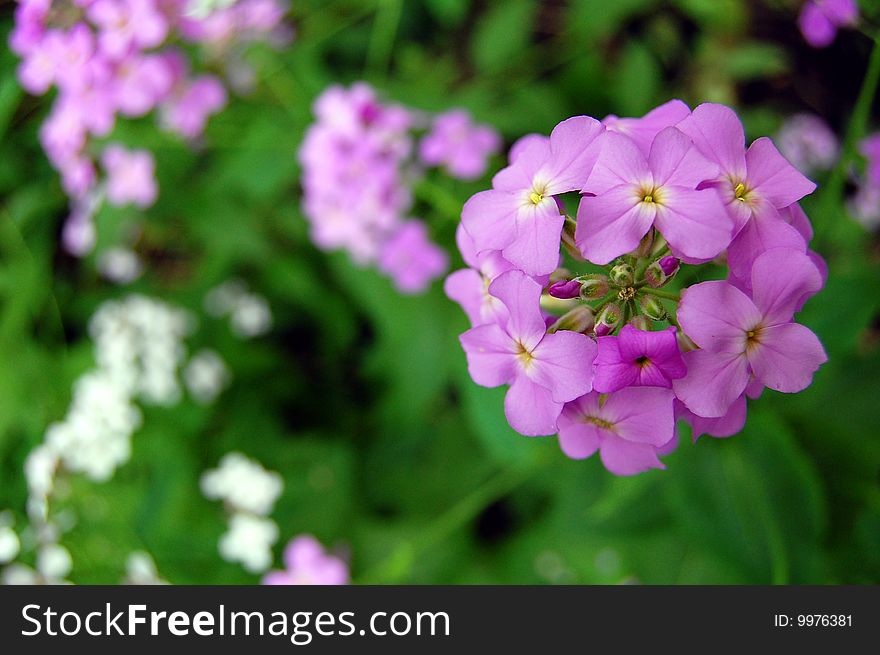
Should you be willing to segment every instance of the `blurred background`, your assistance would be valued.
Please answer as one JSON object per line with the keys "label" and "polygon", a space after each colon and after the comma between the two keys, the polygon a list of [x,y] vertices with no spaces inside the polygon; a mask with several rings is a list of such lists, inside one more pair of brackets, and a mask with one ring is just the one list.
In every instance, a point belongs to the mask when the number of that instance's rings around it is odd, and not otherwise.
{"label": "blurred background", "polygon": [[[853,156],[856,140],[880,126],[867,98],[855,112],[873,43],[861,30],[846,29],[825,49],[808,46],[797,25],[800,0],[503,0],[293,0],[284,18],[294,35],[285,46],[253,42],[240,56],[251,77],[194,144],[159,130],[152,119],[118,120],[112,140],[154,153],[159,196],[150,209],[104,206],[97,212],[95,248],[84,257],[72,256],[60,245],[69,202],[37,139],[53,96],[31,97],[18,86],[16,53],[0,52],[0,513],[22,542],[17,561],[33,567],[41,536],[29,515],[25,459],[69,409],[75,381],[96,365],[89,320],[106,302],[141,294],[186,312],[186,356],[208,349],[224,362],[223,388],[207,403],[190,389],[172,404],[138,403],[143,420],[132,436],[130,457],[105,481],[74,473],[57,479],[48,512],[73,565],[64,577],[76,583],[119,583],[131,552],[149,552],[161,577],[173,583],[255,583],[261,577],[217,553],[228,512],[201,492],[200,478],[227,453],[238,450],[281,476],[284,488],[270,513],[280,532],[273,552],[277,569],[285,542],[308,532],[349,563],[354,583],[876,583],[880,578],[880,384],[880,253],[876,233],[847,206],[859,160],[811,174],[821,188],[803,204],[818,232],[812,246],[830,262],[828,287],[807,305],[801,320],[819,335],[831,357],[808,390],[795,396],[764,392],[738,437],[684,442],[660,470],[629,478],[614,478],[596,460],[568,461],[553,438],[525,438],[509,429],[502,412],[503,389],[480,389],[470,381],[457,337],[469,326],[460,308],[444,296],[439,280],[422,295],[402,295],[372,267],[357,267],[346,253],[326,253],[313,246],[302,210],[297,155],[317,97],[329,84],[367,81],[384,100],[432,113],[461,107],[502,133],[506,148],[526,132],[548,133],[557,122],[575,114],[637,116],[671,98],[729,103],[739,111],[750,139],[778,133],[788,117],[805,112],[821,117]],[[453,238],[462,204],[506,162],[499,153],[482,179],[466,182],[435,174],[415,183],[413,215],[424,219],[456,269],[462,266]],[[138,274],[108,276],[105,253],[123,244],[138,257]],[[216,305],[230,289],[252,303],[238,323]],[[0,31],[5,42],[13,24],[14,2],[0,3]],[[862,1],[863,32],[880,16],[880,2]]]}

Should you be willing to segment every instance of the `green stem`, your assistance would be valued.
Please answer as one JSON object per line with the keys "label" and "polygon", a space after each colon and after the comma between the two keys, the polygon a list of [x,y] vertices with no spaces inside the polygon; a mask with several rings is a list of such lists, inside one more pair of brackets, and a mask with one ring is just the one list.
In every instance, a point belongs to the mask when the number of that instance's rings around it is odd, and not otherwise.
{"label": "green stem", "polygon": [[402,0],[378,0],[378,7],[368,50],[366,68],[374,77],[383,78],[387,75],[397,31],[401,16],[403,4]]}
{"label": "green stem", "polygon": [[836,222],[831,219],[835,214],[843,195],[848,169],[855,155],[858,141],[866,132],[871,109],[880,81],[880,43],[876,35],[871,35],[874,43],[863,82],[846,131],[840,158],[832,171],[821,197],[819,206],[821,218],[815,226],[817,240],[826,237],[828,231]]}
{"label": "green stem", "polygon": [[680,300],[680,295],[676,292],[671,292],[660,289],[656,289],[645,286],[640,288],[640,292],[645,294],[654,296],[660,298],[677,302]]}
{"label": "green stem", "polygon": [[444,513],[431,525],[420,533],[418,537],[400,545],[383,561],[359,577],[358,584],[384,584],[397,582],[407,577],[415,557],[437,543],[442,541],[474,519],[487,506],[508,494],[531,477],[547,459],[543,457],[532,467],[517,466],[500,471]]}
{"label": "green stem", "polygon": [[448,190],[427,178],[424,178],[415,185],[414,190],[416,197],[426,203],[439,212],[456,223],[460,220],[462,204],[458,198]]}

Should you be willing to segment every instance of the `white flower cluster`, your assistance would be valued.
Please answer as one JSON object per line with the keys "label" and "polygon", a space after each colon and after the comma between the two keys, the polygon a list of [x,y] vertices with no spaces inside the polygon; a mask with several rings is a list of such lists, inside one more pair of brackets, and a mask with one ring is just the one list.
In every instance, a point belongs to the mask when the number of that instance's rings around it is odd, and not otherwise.
{"label": "white flower cluster", "polygon": [[278,526],[268,517],[283,488],[281,476],[264,468],[257,462],[236,451],[223,456],[218,468],[206,472],[201,478],[201,488],[206,497],[213,500],[222,500],[230,513],[228,530],[221,538],[218,546],[221,556],[228,561],[241,563],[248,572],[257,573],[267,570],[272,562],[272,547],[279,537]]}
{"label": "white flower cluster", "polygon": [[[132,295],[122,300],[104,302],[89,322],[89,333],[93,340],[96,366],[81,376],[74,384],[71,402],[64,419],[49,426],[42,443],[32,450],[25,461],[24,470],[29,492],[27,509],[37,557],[37,570],[14,562],[4,569],[3,579],[11,583],[63,582],[71,567],[69,552],[57,542],[63,529],[49,513],[49,503],[59,471],[84,474],[95,482],[105,482],[131,455],[131,436],[142,424],[142,414],[135,401],[167,406],[178,402],[182,396],[179,372],[186,359],[184,340],[191,330],[193,321],[188,313],[162,302],[139,295]],[[211,403],[228,383],[231,375],[218,354],[205,350],[193,357],[184,371],[185,381],[192,397],[202,403]],[[10,526],[0,523],[0,564],[11,562],[21,549],[18,538]],[[141,560],[140,573],[148,569]]]}
{"label": "white flower cluster", "polygon": [[271,329],[273,319],[271,309],[265,298],[249,291],[245,283],[240,280],[229,280],[211,290],[206,296],[204,302],[205,310],[211,315],[217,318],[229,316],[231,329],[239,338],[248,339],[265,334]]}
{"label": "white flower cluster", "polygon": [[165,585],[169,583],[159,576],[154,560],[150,554],[144,551],[135,551],[130,553],[126,561],[126,574],[122,584],[135,585]]}

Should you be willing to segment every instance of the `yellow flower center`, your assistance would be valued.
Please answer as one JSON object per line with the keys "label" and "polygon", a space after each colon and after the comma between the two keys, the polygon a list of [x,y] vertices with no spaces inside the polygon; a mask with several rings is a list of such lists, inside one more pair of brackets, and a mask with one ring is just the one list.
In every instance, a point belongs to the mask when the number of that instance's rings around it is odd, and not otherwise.
{"label": "yellow flower center", "polygon": [[529,199],[532,204],[537,205],[542,202],[544,198],[543,194],[536,192],[538,191],[534,191],[530,193]]}
{"label": "yellow flower center", "polygon": [[610,431],[614,431],[614,424],[606,420],[602,419],[598,417],[590,416],[584,416],[584,422],[587,423],[592,424],[600,428]]}
{"label": "yellow flower center", "polygon": [[747,189],[743,182],[739,182],[734,189],[734,192],[736,199],[744,203],[746,200]]}
{"label": "yellow flower center", "polygon": [[522,342],[517,342],[517,357],[524,368],[528,368],[533,362],[534,358],[531,352],[526,348]]}

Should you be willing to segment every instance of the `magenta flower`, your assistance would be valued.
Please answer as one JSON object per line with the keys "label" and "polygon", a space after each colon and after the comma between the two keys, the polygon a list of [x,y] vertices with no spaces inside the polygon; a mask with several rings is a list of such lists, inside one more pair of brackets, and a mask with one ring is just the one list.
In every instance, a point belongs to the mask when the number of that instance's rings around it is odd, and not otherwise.
{"label": "magenta flower", "polygon": [[430,240],[424,222],[412,220],[402,224],[399,228],[383,245],[378,258],[378,267],[380,271],[392,278],[399,291],[406,293],[419,293],[427,289],[431,282],[442,275],[448,269],[448,258],[445,252]]}
{"label": "magenta flower", "polygon": [[813,191],[816,185],[805,177],[783,158],[769,138],[758,138],[746,151],[743,127],[733,110],[723,105],[707,103],[699,106],[677,126],[692,139],[700,151],[720,167],[720,175],[705,183],[718,189],[734,221],[734,239],[728,250],[728,262],[732,272],[739,277],[748,277],[755,258],[769,248],[784,247],[805,250],[805,245],[798,232],[779,217],[779,210],[789,206]]}
{"label": "magenta flower", "polygon": [[807,0],[801,10],[798,21],[801,32],[807,42],[815,48],[825,48],[834,41],[838,29],[842,27],[852,27],[858,22],[859,10],[856,0]]}
{"label": "magenta flower", "polygon": [[286,570],[271,571],[263,577],[262,585],[348,585],[350,580],[348,565],[343,560],[327,553],[322,545],[312,535],[301,535],[290,541],[285,549],[283,558]]}
{"label": "magenta flower", "polygon": [[827,358],[821,343],[809,329],[792,321],[793,314],[806,297],[817,292],[822,284],[820,273],[807,255],[794,249],[773,249],[756,258],[752,272],[752,298],[727,282],[717,281],[700,283],[684,290],[678,312],[678,319],[684,331],[701,349],[684,355],[688,371],[687,375],[673,383],[676,395],[694,414],[709,418],[725,416],[732,404],[744,392],[752,377],[766,387],[788,393],[799,392],[811,384],[813,374]]}
{"label": "magenta flower", "polygon": [[690,114],[690,108],[680,100],[674,99],[652,110],[640,118],[621,118],[615,115],[609,115],[602,120],[608,130],[622,134],[633,140],[645,156],[648,156],[655,138],[665,128],[674,126]]}
{"label": "magenta flower", "polygon": [[696,190],[700,182],[715,175],[718,168],[700,154],[688,137],[675,128],[665,128],[655,139],[647,158],[631,138],[615,133],[607,134],[601,157],[587,180],[579,207],[576,234],[577,245],[585,258],[595,263],[606,264],[618,256],[635,249],[644,235],[655,225],[663,234],[676,256],[687,259],[706,260],[717,255],[730,244],[732,224],[716,192],[712,189]]}
{"label": "magenta flower", "polygon": [[510,384],[505,400],[505,413],[511,426],[522,434],[530,436],[554,434],[557,430],[557,420],[564,404],[590,391],[593,377],[592,364],[596,355],[596,344],[584,334],[566,331],[547,334],[540,308],[541,285],[519,271],[511,270],[497,277],[488,290],[504,304],[510,316],[504,324],[486,324],[471,329],[461,335],[460,340],[467,355],[469,372],[477,384],[489,387]]}
{"label": "magenta flower", "polygon": [[469,114],[463,110],[453,110],[435,117],[430,132],[423,137],[419,145],[419,156],[422,162],[430,166],[444,166],[453,177],[466,180],[479,178],[485,171],[488,158],[500,149],[501,139],[498,133],[488,125],[478,125],[473,122]]}
{"label": "magenta flower", "polygon": [[498,252],[490,251],[477,255],[471,238],[459,223],[456,233],[456,241],[465,262],[470,268],[461,269],[450,274],[444,282],[444,291],[449,298],[460,304],[474,327],[488,323],[501,323],[507,320],[507,309],[501,301],[489,293],[490,283],[499,275],[513,267]]}
{"label": "magenta flower", "polygon": [[674,327],[659,331],[647,331],[637,329],[631,325],[625,325],[617,336],[602,336],[598,338],[598,354],[595,361],[595,375],[593,383],[593,390],[603,393],[614,392],[629,386],[651,386],[671,388],[673,380],[684,377],[686,370],[684,361],[679,350]]}
{"label": "magenta flower", "polygon": [[506,259],[529,275],[550,274],[558,265],[560,236],[564,219],[553,196],[580,189],[592,169],[600,151],[604,127],[592,117],[580,116],[563,121],[554,128],[549,140],[531,139],[511,164],[493,177],[493,189],[475,194],[466,203],[462,212],[462,223],[476,245],[478,252],[500,250]]}
{"label": "magenta flower", "polygon": [[654,468],[666,468],[658,458],[658,449],[675,439],[672,391],[651,387],[629,387],[606,396],[593,391],[566,405],[559,419],[559,441],[562,451],[572,459],[584,459],[599,451],[604,466],[615,475],[633,475]]}
{"label": "magenta flower", "polygon": [[112,204],[118,206],[132,204],[145,209],[154,203],[158,193],[154,172],[155,164],[151,152],[143,150],[128,150],[117,144],[109,144],[102,154],[101,163],[107,174],[106,187],[107,200]]}

